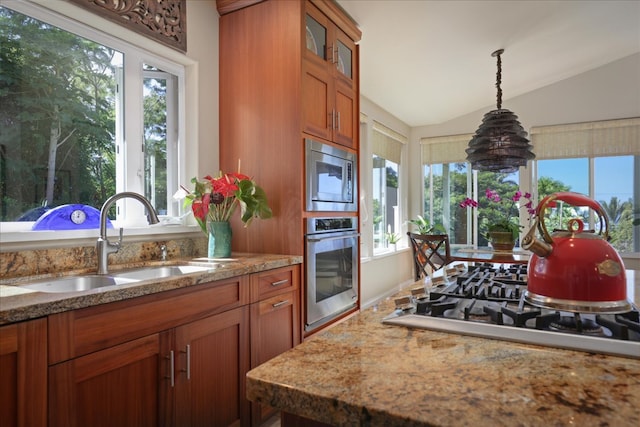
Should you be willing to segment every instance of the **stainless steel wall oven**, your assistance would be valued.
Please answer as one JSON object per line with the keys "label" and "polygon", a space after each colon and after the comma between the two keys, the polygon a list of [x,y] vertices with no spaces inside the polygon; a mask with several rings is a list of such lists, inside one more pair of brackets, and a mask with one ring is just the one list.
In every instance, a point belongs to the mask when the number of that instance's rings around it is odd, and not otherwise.
{"label": "stainless steel wall oven", "polygon": [[337,217],[335,218],[308,218],[305,237],[306,243],[305,247],[306,277],[305,331],[311,331],[320,327],[358,304],[358,277],[359,247],[356,217]]}

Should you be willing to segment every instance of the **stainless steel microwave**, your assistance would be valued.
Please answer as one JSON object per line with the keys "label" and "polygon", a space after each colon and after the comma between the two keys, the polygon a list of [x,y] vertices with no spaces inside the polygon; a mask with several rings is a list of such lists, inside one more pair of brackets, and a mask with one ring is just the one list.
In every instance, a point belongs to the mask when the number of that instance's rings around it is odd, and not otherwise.
{"label": "stainless steel microwave", "polygon": [[357,159],[355,154],[311,139],[305,139],[306,151],[305,159],[306,173],[306,211],[330,211],[357,212]]}

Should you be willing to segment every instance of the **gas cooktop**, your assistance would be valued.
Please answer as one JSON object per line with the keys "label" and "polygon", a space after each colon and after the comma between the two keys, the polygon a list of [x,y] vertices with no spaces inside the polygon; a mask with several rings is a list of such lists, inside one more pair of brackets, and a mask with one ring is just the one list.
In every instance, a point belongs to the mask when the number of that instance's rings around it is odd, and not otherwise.
{"label": "gas cooktop", "polygon": [[425,329],[553,347],[584,351],[593,353],[640,358],[640,311],[632,303],[632,310],[619,314],[601,314],[558,311],[534,306],[524,301],[524,292],[527,286],[526,265],[503,265],[496,267],[492,264],[478,264],[465,268],[449,269],[449,277],[439,278],[430,289],[418,288],[411,290],[411,295],[396,299],[396,310],[383,319],[383,323]]}

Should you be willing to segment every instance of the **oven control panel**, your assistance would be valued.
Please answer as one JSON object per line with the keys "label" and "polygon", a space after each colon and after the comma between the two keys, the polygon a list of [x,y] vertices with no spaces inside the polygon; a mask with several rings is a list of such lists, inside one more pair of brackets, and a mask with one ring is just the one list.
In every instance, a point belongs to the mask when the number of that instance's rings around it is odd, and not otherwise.
{"label": "oven control panel", "polygon": [[328,232],[345,231],[352,231],[357,229],[357,217],[325,217],[321,218],[309,218],[307,221],[307,225],[306,234],[312,234]]}

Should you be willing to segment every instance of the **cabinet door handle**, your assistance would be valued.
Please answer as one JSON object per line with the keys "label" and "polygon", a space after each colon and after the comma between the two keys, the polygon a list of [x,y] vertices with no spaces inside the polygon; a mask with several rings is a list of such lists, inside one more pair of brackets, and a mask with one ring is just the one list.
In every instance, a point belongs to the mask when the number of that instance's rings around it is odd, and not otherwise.
{"label": "cabinet door handle", "polygon": [[337,62],[335,58],[335,56],[336,56],[334,52],[338,51],[337,50],[337,49],[333,43],[330,47],[331,51],[331,62],[332,64],[336,64]]}
{"label": "cabinet door handle", "polygon": [[277,308],[287,304],[289,303],[289,300],[285,300],[272,304],[273,309],[274,308]]}
{"label": "cabinet door handle", "polygon": [[335,129],[336,127],[336,119],[335,110],[332,110],[331,115],[331,129]]}
{"label": "cabinet door handle", "polygon": [[186,376],[187,380],[190,380],[190,345],[187,344],[185,347],[185,351],[181,351],[181,353],[185,354],[186,358],[186,369],[181,370],[181,372],[186,372]]}
{"label": "cabinet door handle", "polygon": [[165,376],[166,379],[170,379],[170,383],[171,387],[174,387],[175,385],[174,363],[174,350],[170,351],[169,355],[164,357],[169,361],[170,368],[169,366],[169,376]]}
{"label": "cabinet door handle", "polygon": [[272,281],[271,286],[274,287],[282,285],[288,283],[289,281],[288,279],[284,279],[279,281],[273,282]]}
{"label": "cabinet door handle", "polygon": [[337,130],[340,130],[341,128],[341,118],[339,110],[337,113]]}

